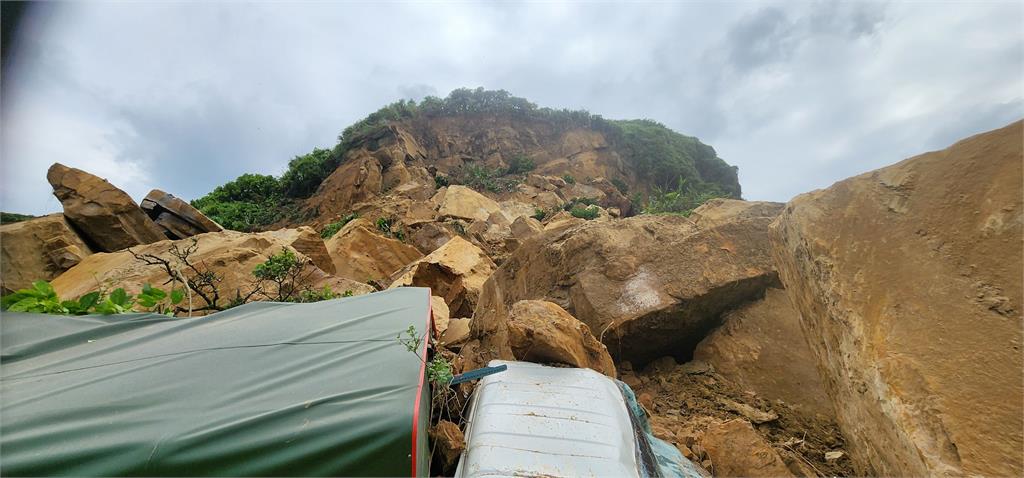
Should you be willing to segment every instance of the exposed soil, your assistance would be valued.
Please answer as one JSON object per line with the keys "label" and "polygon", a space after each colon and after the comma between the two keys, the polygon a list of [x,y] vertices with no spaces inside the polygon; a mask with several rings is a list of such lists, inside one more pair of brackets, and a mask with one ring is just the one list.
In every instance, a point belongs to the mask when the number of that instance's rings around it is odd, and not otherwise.
{"label": "exposed soil", "polygon": [[718,374],[707,364],[699,361],[678,365],[670,358],[663,358],[651,363],[643,371],[633,372],[628,362],[620,363],[620,378],[632,387],[649,414],[652,431],[660,438],[676,445],[692,460],[714,474],[714,465],[700,444],[703,432],[710,424],[737,418],[747,419],[764,439],[780,456],[797,476],[851,476],[855,473],[847,455],[831,460],[825,460],[825,452],[844,451],[844,440],[836,424],[822,415],[811,416],[806,412],[800,411],[781,401],[769,401],[741,389]]}

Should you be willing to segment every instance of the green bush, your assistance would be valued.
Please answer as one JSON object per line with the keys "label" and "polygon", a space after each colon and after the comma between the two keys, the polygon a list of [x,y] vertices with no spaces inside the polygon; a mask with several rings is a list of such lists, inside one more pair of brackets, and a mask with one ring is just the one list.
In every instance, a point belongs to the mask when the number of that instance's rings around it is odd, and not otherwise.
{"label": "green bush", "polygon": [[34,218],[35,216],[14,213],[4,212],[0,212],[0,224],[5,224],[19,222]]}
{"label": "green bush", "polygon": [[566,174],[561,178],[568,184],[575,184],[576,182],[575,178],[571,175],[570,174]]}
{"label": "green bush", "polygon": [[676,189],[668,191],[657,188],[649,196],[646,204],[643,209],[643,214],[675,214],[688,216],[698,207],[711,199],[730,196],[726,193],[721,191],[717,186],[704,184],[690,187],[685,180],[680,180]]}
{"label": "green bush", "polygon": [[302,156],[297,156],[289,162],[288,168],[281,178],[280,183],[281,192],[288,197],[299,198],[308,197],[313,194],[324,179],[331,174],[337,165],[333,160],[332,150],[315,148],[312,152]]}
{"label": "green bush", "polygon": [[320,234],[323,239],[328,239],[332,237],[342,228],[346,225],[346,224],[359,217],[357,213],[351,213],[341,218],[339,221],[326,225]]}
{"label": "green bush", "polygon": [[535,208],[535,213],[531,216],[539,221],[542,221],[546,218],[548,213],[543,209],[539,208]]}
{"label": "green bush", "polygon": [[572,216],[583,219],[590,220],[597,218],[599,214],[599,210],[598,207],[591,205],[584,205],[580,204],[575,206],[569,211]]}
{"label": "green bush", "polygon": [[450,183],[468,186],[478,191],[488,191],[497,193],[502,192],[513,192],[520,181],[515,178],[503,177],[505,171],[497,168],[490,168],[484,165],[467,164],[455,170],[450,179]]}
{"label": "green bush", "polygon": [[536,167],[535,163],[532,159],[520,154],[512,157],[506,170],[506,174],[516,175],[526,173],[535,169]]}
{"label": "green bush", "polygon": [[588,206],[597,205],[597,201],[591,198],[579,197],[575,197],[568,202],[563,205],[563,210],[570,211],[579,205]]}
{"label": "green bush", "polygon": [[245,232],[250,232],[277,221],[282,215],[287,202],[283,194],[280,182],[274,176],[253,174],[243,174],[234,180],[216,188],[210,193],[191,202],[192,205],[225,228]]}

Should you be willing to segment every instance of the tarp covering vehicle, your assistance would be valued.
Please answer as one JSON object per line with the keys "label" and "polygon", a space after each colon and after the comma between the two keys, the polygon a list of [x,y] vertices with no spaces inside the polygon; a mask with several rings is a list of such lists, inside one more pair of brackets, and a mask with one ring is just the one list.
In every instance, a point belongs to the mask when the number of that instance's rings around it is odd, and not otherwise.
{"label": "tarp covering vehicle", "polygon": [[424,378],[424,364],[395,339],[411,325],[422,335],[431,331],[430,291],[425,288],[401,288],[389,291],[310,304],[252,303],[201,318],[175,318],[152,314],[77,317],[5,312],[0,319],[0,424],[1,475],[8,476],[41,475],[110,476],[426,476],[429,471],[427,437],[431,394]]}

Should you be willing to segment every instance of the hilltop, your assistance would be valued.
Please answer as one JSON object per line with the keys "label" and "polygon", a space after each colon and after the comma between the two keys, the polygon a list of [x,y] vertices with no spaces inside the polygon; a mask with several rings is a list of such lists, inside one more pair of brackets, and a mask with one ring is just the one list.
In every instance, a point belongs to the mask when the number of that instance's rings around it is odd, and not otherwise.
{"label": "hilltop", "polygon": [[[585,186],[593,183],[613,185],[626,200],[619,206],[625,214],[640,209],[669,192],[684,196],[677,207],[682,213],[713,197],[741,198],[737,169],[719,158],[712,147],[651,120],[610,120],[587,112],[543,108],[503,91],[456,89],[445,98],[429,97],[420,102],[405,100],[391,103],[342,131],[334,148],[316,150],[291,160],[282,177],[246,174],[192,202],[196,207],[227,228],[246,231],[298,225],[321,226],[349,213],[355,204],[390,193],[419,198],[448,185],[466,185],[496,200],[512,200],[541,209],[562,206],[537,201],[523,190],[532,174],[559,178]],[[562,197],[563,204],[574,198]]]}

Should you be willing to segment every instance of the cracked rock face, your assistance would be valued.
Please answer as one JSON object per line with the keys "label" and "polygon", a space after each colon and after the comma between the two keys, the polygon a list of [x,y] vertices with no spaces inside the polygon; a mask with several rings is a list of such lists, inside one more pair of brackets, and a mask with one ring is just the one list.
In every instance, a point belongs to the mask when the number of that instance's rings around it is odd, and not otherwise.
{"label": "cracked rock face", "polygon": [[[668,354],[683,360],[689,359],[694,347],[719,321],[722,313],[763,295],[765,288],[778,283],[769,252],[767,226],[783,206],[779,204],[723,200],[709,204],[693,214],[718,208],[729,210],[712,221],[695,221],[681,216],[640,216],[612,222],[591,221],[545,231],[527,239],[490,279],[485,289],[493,288],[481,302],[491,308],[500,300],[506,310],[519,300],[545,300],[557,304],[588,326],[615,358],[641,364]],[[493,324],[474,322],[474,337],[501,336]],[[477,316],[493,315],[493,311],[477,309]]]}
{"label": "cracked rock face", "polygon": [[825,388],[836,405],[838,422],[849,442],[850,454],[860,474],[899,476],[953,475],[1020,476],[1022,472],[1022,395],[1021,313],[1022,307],[1022,142],[1024,123],[1018,123],[966,139],[942,151],[924,154],[795,198],[771,227],[773,253],[788,294],[803,317],[803,328],[823,375]]}

